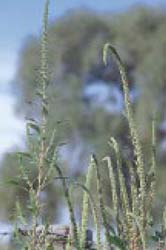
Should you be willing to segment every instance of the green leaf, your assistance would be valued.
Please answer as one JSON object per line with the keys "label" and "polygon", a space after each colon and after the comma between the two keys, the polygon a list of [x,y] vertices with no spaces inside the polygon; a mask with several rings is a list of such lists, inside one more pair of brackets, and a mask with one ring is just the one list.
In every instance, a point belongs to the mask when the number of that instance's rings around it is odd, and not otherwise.
{"label": "green leaf", "polygon": [[26,118],[27,121],[31,122],[36,123],[36,120],[33,118]]}
{"label": "green leaf", "polygon": [[26,158],[31,158],[32,157],[30,153],[26,152],[17,152],[17,155],[19,156],[28,157]]}
{"label": "green leaf", "polygon": [[43,96],[43,92],[38,90],[37,89],[36,96],[39,96],[41,99]]}
{"label": "green leaf", "polygon": [[54,246],[53,248],[52,244],[48,244],[50,245],[46,246],[46,250],[54,250]]}
{"label": "green leaf", "polygon": [[16,179],[12,178],[14,179],[10,179],[6,181],[5,180],[6,184],[7,184],[15,186],[19,186],[20,184],[20,179],[14,178]]}
{"label": "green leaf", "polygon": [[111,236],[110,234],[110,237],[112,244],[116,246],[117,247],[122,250],[126,250],[126,246],[124,245],[126,245],[124,241],[125,240],[123,240],[117,236]]}
{"label": "green leaf", "polygon": [[48,105],[47,104],[43,104],[42,106],[43,112],[45,115],[48,115]]}
{"label": "green leaf", "polygon": [[156,242],[160,241],[158,240],[160,239],[156,236],[151,236],[151,239]]}
{"label": "green leaf", "polygon": [[40,129],[39,125],[34,122],[30,122],[32,121],[28,122],[28,126],[32,129],[36,131],[36,132],[40,134]]}

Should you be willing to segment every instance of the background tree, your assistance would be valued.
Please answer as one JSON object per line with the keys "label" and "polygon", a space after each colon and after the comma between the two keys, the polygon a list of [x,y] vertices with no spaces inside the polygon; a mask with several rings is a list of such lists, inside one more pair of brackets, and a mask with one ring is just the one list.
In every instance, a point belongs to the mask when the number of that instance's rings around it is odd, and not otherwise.
{"label": "background tree", "polygon": [[[53,127],[58,129],[57,139],[57,143],[67,143],[66,146],[61,147],[59,151],[62,157],[66,171],[71,172],[75,175],[80,175],[86,167],[86,160],[91,152],[95,151],[102,159],[108,152],[107,141],[110,136],[114,136],[121,144],[125,157],[131,157],[130,152],[129,137],[127,132],[128,128],[125,117],[123,115],[123,103],[120,111],[116,112],[108,112],[106,103],[97,106],[94,99],[96,96],[91,97],[86,95],[88,88],[92,86],[104,86],[105,90],[115,88],[118,92],[120,97],[121,91],[121,87],[119,74],[115,63],[110,57],[108,66],[104,67],[102,60],[102,50],[104,43],[108,41],[116,46],[124,62],[128,73],[131,92],[133,99],[133,105],[135,109],[135,117],[138,122],[144,150],[146,150],[146,145],[149,144],[151,115],[155,112],[157,113],[157,127],[166,120],[165,107],[166,84],[165,79],[166,65],[165,61],[166,41],[165,37],[166,25],[166,16],[164,11],[157,9],[151,9],[141,7],[132,9],[124,13],[109,15],[101,15],[88,11],[75,11],[71,12],[66,16],[50,24],[49,31],[49,48],[48,52],[49,60],[49,74],[51,83],[48,89],[51,121],[49,125],[51,131]],[[13,85],[19,95],[17,106],[18,113],[24,114],[27,118],[34,114],[40,119],[38,112],[38,105],[35,95],[39,65],[39,37],[30,36],[20,51],[19,65],[16,78]],[[160,153],[160,144],[161,140],[159,131],[158,138],[158,148],[160,165],[159,190],[159,198],[166,199],[161,176],[166,176],[166,170],[162,167],[165,163],[164,153]],[[7,155],[2,165],[1,174],[2,178],[9,178],[11,166],[11,164]],[[7,203],[4,198],[4,207],[10,210],[13,205],[13,200]],[[52,188],[47,194],[50,200],[52,200]],[[110,97],[112,103],[117,102],[116,97]],[[53,204],[50,206],[53,212],[56,206]],[[12,160],[12,164],[17,168],[15,160]],[[103,172],[103,179],[108,174]],[[28,104],[32,102],[33,108]],[[98,93],[101,98],[100,89]],[[148,162],[148,153],[146,161]]]}

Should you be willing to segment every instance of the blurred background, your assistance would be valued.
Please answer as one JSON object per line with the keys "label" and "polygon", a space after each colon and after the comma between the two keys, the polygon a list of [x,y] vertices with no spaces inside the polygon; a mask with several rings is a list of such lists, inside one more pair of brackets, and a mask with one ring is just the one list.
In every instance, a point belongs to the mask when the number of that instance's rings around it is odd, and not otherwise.
{"label": "blurred background", "polygon": [[[166,64],[166,5],[163,0],[119,0],[115,1],[103,0],[94,0],[88,1],[78,0],[52,1],[50,8],[49,43],[49,69],[50,85],[48,89],[50,104],[49,126],[48,134],[53,128],[57,128],[57,144],[65,141],[65,145],[59,148],[59,156],[63,162],[63,166],[67,174],[79,178],[83,178],[86,171],[90,153],[95,152],[100,160],[110,153],[107,142],[110,136],[114,136],[120,143],[124,158],[132,158],[130,147],[130,139],[128,135],[128,128],[124,113],[123,95],[118,70],[114,61],[109,57],[109,65],[105,67],[102,61],[102,49],[104,44],[109,41],[117,48],[125,64],[129,79],[132,104],[146,158],[147,166],[149,165],[149,148],[151,137],[151,124],[152,116],[156,113],[157,127],[157,159],[158,165],[157,194],[154,209],[156,221],[160,212],[166,201]],[[44,0],[15,1],[1,0],[0,5],[0,113],[1,120],[0,125],[0,220],[1,230],[10,230],[10,223],[13,219],[16,198],[20,197],[24,202],[27,196],[17,187],[6,187],[4,183],[18,173],[18,165],[15,152],[26,149],[25,130],[25,117],[38,117],[38,108],[36,102],[35,91],[37,87],[37,74],[39,67],[39,44]],[[44,192],[43,197],[47,203],[46,212],[52,222],[61,223],[68,223],[68,217],[62,201],[60,188],[53,184]],[[103,172],[103,180],[108,174]],[[79,193],[77,199],[81,199]]]}

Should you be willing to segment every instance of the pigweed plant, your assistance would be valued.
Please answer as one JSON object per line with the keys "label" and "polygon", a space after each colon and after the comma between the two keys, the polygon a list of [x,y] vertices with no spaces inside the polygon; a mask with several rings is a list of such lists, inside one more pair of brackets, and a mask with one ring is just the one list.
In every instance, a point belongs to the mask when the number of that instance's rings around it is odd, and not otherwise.
{"label": "pigweed plant", "polygon": [[[29,119],[27,123],[27,152],[19,152],[18,156],[20,173],[19,177],[23,183],[22,187],[27,193],[29,198],[27,208],[29,212],[29,216],[25,216],[20,202],[16,201],[17,223],[15,233],[15,239],[20,245],[21,249],[34,250],[43,250],[54,249],[47,236],[49,224],[43,218],[42,211],[44,207],[41,198],[41,194],[48,184],[58,178],[61,180],[67,205],[69,212],[71,224],[71,232],[65,249],[74,249],[82,250],[87,248],[86,243],[86,232],[88,225],[89,211],[91,210],[92,217],[96,234],[96,239],[94,245],[88,248],[97,250],[108,249],[139,250],[156,249],[166,249],[166,209],[163,214],[163,221],[161,231],[151,236],[149,235],[151,223],[151,214],[156,185],[156,165],[155,146],[156,142],[155,131],[155,121],[152,122],[151,164],[150,170],[145,165],[144,156],[136,125],[130,100],[128,82],[124,66],[119,55],[114,47],[108,43],[104,46],[103,55],[103,60],[106,65],[109,51],[113,55],[117,63],[120,73],[124,96],[125,112],[128,123],[133,153],[135,161],[131,162],[129,161],[125,164],[130,176],[129,181],[129,186],[126,180],[122,166],[124,161],[119,145],[115,138],[111,137],[109,140],[110,151],[113,152],[115,161],[110,156],[106,157],[100,162],[95,155],[91,155],[85,183],[80,183],[75,180],[68,182],[57,162],[57,148],[55,140],[55,131],[53,131],[51,138],[48,138],[47,130],[49,109],[48,105],[47,88],[49,84],[48,70],[47,49],[48,44],[47,39],[49,0],[46,1],[43,23],[43,30],[41,38],[41,53],[40,80],[38,84],[37,96],[40,104],[40,123],[33,119]],[[77,224],[71,197],[70,184],[82,189],[83,193],[82,215],[81,226]],[[104,192],[102,183],[101,168],[103,168],[103,161],[107,163],[110,185],[110,195],[112,198],[112,203],[109,207],[105,205],[104,196]],[[91,192],[92,180],[96,175],[97,201]],[[25,162],[35,167],[36,173],[36,178],[32,180],[29,168]],[[101,239],[101,231],[105,231],[105,240]],[[39,235],[39,226],[43,227]],[[24,227],[27,230],[19,230]]]}

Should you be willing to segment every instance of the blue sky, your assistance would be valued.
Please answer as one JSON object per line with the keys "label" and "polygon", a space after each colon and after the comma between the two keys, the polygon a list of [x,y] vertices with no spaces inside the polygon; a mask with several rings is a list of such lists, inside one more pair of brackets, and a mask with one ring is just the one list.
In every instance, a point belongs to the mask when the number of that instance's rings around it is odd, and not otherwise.
{"label": "blue sky", "polygon": [[[22,40],[27,34],[31,33],[38,32],[41,22],[41,18],[43,7],[45,0],[2,0],[0,2],[0,48],[18,48]],[[57,17],[60,16],[70,9],[78,7],[87,6],[92,9],[104,11],[117,11],[122,10],[131,6],[135,4],[143,3],[144,4],[165,6],[164,5],[165,0],[104,0],[92,0],[88,1],[84,0],[58,0],[60,1],[51,0],[51,16]]]}
{"label": "blue sky", "polygon": [[[15,136],[18,131],[22,134],[23,132],[23,123],[17,119],[14,114],[14,109],[13,109],[15,100],[4,90],[13,77],[16,70],[17,64],[18,51],[22,44],[24,39],[30,34],[36,34],[40,31],[44,2],[44,0],[0,0],[0,114],[2,122],[0,124],[0,138],[1,142],[0,153],[7,149],[7,147],[14,143],[20,142],[19,138]],[[50,17],[53,18],[53,17],[57,18],[65,14],[69,10],[73,8],[89,7],[90,8],[99,11],[112,11],[112,12],[124,10],[133,5],[138,4],[142,4],[157,5],[161,7],[166,7],[165,0],[95,0],[58,0],[60,1],[51,0],[51,6]]]}

